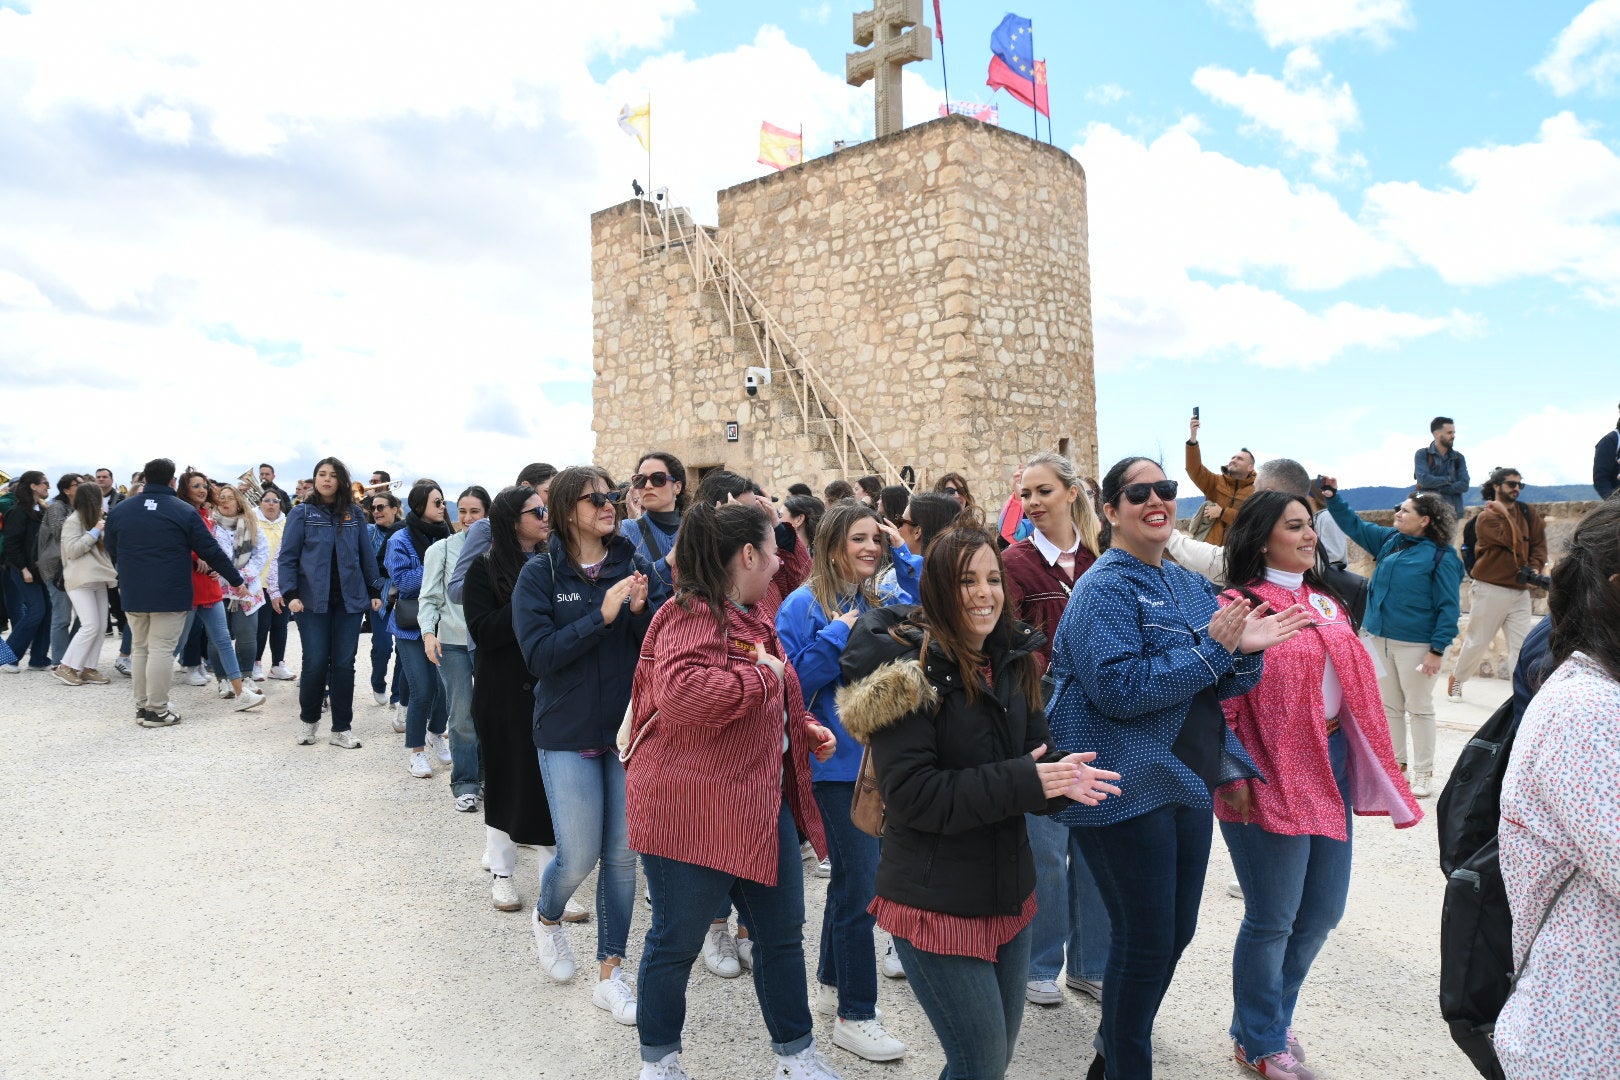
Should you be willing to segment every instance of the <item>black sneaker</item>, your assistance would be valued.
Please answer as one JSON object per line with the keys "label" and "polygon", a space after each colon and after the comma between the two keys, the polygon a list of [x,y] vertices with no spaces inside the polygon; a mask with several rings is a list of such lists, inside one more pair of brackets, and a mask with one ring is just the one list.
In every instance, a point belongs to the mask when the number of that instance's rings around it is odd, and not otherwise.
{"label": "black sneaker", "polygon": [[160,710],[146,710],[145,716],[137,720],[141,726],[150,728],[172,726],[181,722],[181,717],[167,708]]}

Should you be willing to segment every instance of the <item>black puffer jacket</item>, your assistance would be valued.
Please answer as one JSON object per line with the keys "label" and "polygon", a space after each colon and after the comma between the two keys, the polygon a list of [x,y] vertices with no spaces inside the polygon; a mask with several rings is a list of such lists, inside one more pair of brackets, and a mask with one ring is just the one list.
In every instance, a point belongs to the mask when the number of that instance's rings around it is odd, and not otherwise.
{"label": "black puffer jacket", "polygon": [[[961,672],[935,643],[930,645],[926,668],[917,661],[922,631],[905,621],[915,607],[874,608],[857,621],[840,661],[847,685],[838,692],[837,703],[846,731],[870,748],[886,811],[876,893],[887,900],[958,916],[1016,915],[1035,887],[1035,868],[1025,829],[1024,813],[1054,813],[1072,804],[1065,798],[1046,800],[1030,752],[1051,742],[1043,711],[1026,700],[1010,667],[1018,658],[1036,651],[1045,639],[1037,629],[1017,623],[1011,640],[987,641],[994,686],[968,703],[962,679],[981,679],[979,672]],[[1059,760],[1065,755],[1053,749],[1042,760]],[[910,644],[894,640],[892,627]]]}

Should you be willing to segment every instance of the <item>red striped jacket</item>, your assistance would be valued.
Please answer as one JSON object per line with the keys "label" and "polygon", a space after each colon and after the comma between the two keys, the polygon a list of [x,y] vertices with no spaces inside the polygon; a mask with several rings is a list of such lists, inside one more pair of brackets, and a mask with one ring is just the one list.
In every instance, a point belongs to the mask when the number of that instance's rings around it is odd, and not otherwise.
{"label": "red striped jacket", "polygon": [[[626,811],[630,846],[637,851],[700,865],[768,885],[777,885],[777,822],[784,794],[796,822],[820,855],[827,850],[822,823],[811,793],[809,761],[812,745],[806,725],[811,722],[793,666],[787,664],[785,682],[753,660],[752,643],[761,642],[779,658],[785,655],[774,628],[777,608],[808,572],[809,556],[801,548],[787,554],[765,597],[748,612],[730,605],[723,630],[706,606],[690,611],[673,600],[662,607],[647,630],[634,678],[632,741],[640,737],[626,770]],[[789,752],[783,753],[784,710],[790,705]]]}

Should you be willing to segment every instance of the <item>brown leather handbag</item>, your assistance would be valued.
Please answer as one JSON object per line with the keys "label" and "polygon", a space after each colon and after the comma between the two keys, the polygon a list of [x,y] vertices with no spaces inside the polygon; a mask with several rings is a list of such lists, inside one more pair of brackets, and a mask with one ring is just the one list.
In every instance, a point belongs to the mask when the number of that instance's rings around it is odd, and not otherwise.
{"label": "brown leather handbag", "polygon": [[[850,814],[852,823],[860,830],[874,837],[879,837],[883,835],[886,810],[879,787],[870,745],[864,747],[860,768],[853,791]],[[925,630],[919,653],[919,663],[925,665],[929,638]]]}

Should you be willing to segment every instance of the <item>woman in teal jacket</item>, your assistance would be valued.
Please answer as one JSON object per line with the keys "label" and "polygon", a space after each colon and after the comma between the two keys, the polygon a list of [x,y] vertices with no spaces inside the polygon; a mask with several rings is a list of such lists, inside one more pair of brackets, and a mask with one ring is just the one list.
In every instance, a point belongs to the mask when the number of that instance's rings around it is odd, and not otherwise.
{"label": "woman in teal jacket", "polygon": [[1396,509],[1393,528],[1362,520],[1337,493],[1337,481],[1326,477],[1321,485],[1330,515],[1352,540],[1375,557],[1375,569],[1370,584],[1362,631],[1379,669],[1379,685],[1397,762],[1408,770],[1407,719],[1410,715],[1411,745],[1409,780],[1412,793],[1420,799],[1430,796],[1435,742],[1434,687],[1445,652],[1457,634],[1464,564],[1451,545],[1457,518],[1442,497],[1427,493],[1411,496]]}

